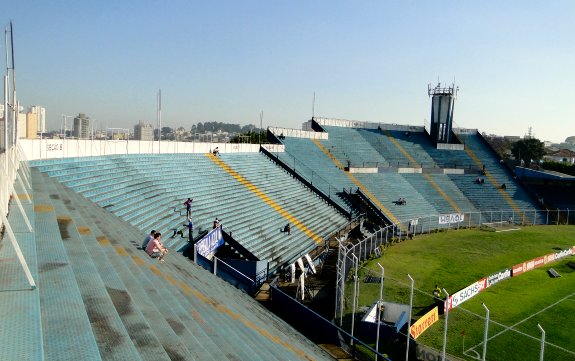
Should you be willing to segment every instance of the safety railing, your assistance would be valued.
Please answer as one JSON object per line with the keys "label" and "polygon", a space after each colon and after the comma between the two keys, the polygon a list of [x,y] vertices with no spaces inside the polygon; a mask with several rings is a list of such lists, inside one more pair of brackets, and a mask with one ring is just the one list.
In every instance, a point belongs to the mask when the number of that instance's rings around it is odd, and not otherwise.
{"label": "safety railing", "polygon": [[[28,192],[31,188],[29,180],[30,174],[21,149],[16,145],[12,145],[0,154],[0,220],[3,226],[1,234],[8,238],[14,250],[31,289],[36,289],[36,284],[21,250],[16,236],[8,220],[9,211],[12,203],[18,207],[28,232],[34,232],[34,229],[25,211],[20,198],[24,198],[26,202],[31,203],[31,198]],[[15,182],[17,181],[23,194],[16,194]]]}

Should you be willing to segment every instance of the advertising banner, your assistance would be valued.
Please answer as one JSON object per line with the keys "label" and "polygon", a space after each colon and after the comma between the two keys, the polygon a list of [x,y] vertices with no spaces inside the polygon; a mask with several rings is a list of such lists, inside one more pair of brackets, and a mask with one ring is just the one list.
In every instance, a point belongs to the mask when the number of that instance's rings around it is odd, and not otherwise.
{"label": "advertising banner", "polygon": [[525,272],[526,267],[525,266],[525,262],[523,262],[512,267],[512,277],[515,277]]}
{"label": "advertising banner", "polygon": [[412,325],[410,329],[410,333],[413,339],[416,339],[420,335],[438,320],[438,310],[437,306],[424,315]]}
{"label": "advertising banner", "polygon": [[540,256],[542,257],[538,257],[533,260],[534,266],[534,268],[537,268],[542,266],[546,264],[546,257],[544,256]]}
{"label": "advertising banner", "polygon": [[199,241],[196,243],[196,247],[198,254],[210,260],[212,259],[218,247],[224,244],[223,234],[222,234],[221,226],[216,228],[211,231]]}
{"label": "advertising banner", "polygon": [[491,275],[487,277],[487,287],[489,287],[501,281],[511,277],[511,272],[513,271],[510,268],[506,269]]}
{"label": "advertising banner", "polygon": [[487,278],[484,278],[451,295],[449,299],[449,306],[448,304],[449,309],[454,308],[476,295],[487,287]]}
{"label": "advertising banner", "polygon": [[455,213],[453,214],[447,214],[439,215],[439,224],[447,224],[463,222],[464,220],[464,214]]}

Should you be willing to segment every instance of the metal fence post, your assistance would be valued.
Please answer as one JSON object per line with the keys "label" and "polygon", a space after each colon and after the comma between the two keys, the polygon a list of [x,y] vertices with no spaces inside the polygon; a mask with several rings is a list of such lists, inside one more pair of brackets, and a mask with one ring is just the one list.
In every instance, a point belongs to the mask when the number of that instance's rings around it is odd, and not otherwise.
{"label": "metal fence post", "polygon": [[449,298],[450,296],[448,292],[447,292],[444,287],[443,292],[447,295],[444,304],[444,313],[445,317],[444,328],[443,342],[442,355],[442,361],[446,361],[446,353],[447,333],[448,324],[449,306]]}
{"label": "metal fence post", "polygon": [[354,259],[355,263],[354,282],[353,302],[352,311],[352,316],[351,333],[350,331],[351,337],[351,344],[354,345],[354,329],[355,321],[356,297],[358,281],[357,274],[358,264],[358,260],[357,256],[353,253],[352,255]]}
{"label": "metal fence post", "polygon": [[193,261],[196,265],[197,263],[197,246],[195,243],[193,246]]}
{"label": "metal fence post", "polygon": [[542,328],[540,324],[537,324],[538,327],[542,333],[541,340],[540,357],[540,361],[543,361],[544,359],[544,354],[545,336],[545,332],[543,328]]}
{"label": "metal fence post", "polygon": [[384,266],[383,268],[379,262],[378,261],[378,265],[381,270],[380,290],[378,306],[377,319],[376,343],[375,348],[376,352],[375,356],[375,360],[377,361],[378,357],[379,349],[378,350],[380,333],[381,321],[381,316],[382,318],[381,311],[383,290],[384,272]]}
{"label": "metal fence post", "polygon": [[218,260],[214,255],[214,259],[213,266],[214,264],[213,274],[216,275],[217,275],[217,260]]}
{"label": "metal fence post", "polygon": [[488,308],[482,302],[482,305],[486,311],[486,317],[485,328],[483,346],[482,361],[485,361],[486,357],[487,348],[488,336],[489,320],[489,316],[490,312]]}
{"label": "metal fence post", "polygon": [[410,280],[411,284],[410,285],[410,303],[408,320],[407,333],[406,351],[405,356],[405,361],[409,361],[409,347],[411,336],[410,332],[413,302],[414,280],[410,275],[409,273],[407,276]]}

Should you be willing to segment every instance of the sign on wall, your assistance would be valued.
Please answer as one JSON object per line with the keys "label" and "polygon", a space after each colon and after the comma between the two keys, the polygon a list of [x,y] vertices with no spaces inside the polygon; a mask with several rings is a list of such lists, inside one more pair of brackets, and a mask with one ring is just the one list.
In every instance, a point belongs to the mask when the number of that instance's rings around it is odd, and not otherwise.
{"label": "sign on wall", "polygon": [[199,254],[207,259],[212,260],[218,247],[224,244],[223,234],[222,234],[221,226],[216,228],[211,231],[199,241],[196,244],[196,249]]}
{"label": "sign on wall", "polygon": [[439,224],[447,224],[463,222],[464,220],[464,214],[455,213],[453,214],[447,214],[439,215]]}

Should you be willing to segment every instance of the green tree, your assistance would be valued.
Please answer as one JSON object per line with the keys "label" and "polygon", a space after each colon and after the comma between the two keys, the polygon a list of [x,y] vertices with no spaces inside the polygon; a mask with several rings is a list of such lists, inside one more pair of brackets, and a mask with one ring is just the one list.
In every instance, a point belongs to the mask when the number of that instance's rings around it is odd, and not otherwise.
{"label": "green tree", "polygon": [[545,154],[544,143],[539,140],[535,138],[529,138],[525,139],[522,139],[514,143],[512,147],[512,153],[515,158],[519,164],[523,160],[528,167],[532,162],[539,162],[540,158],[541,160]]}
{"label": "green tree", "polygon": [[266,131],[262,130],[258,132],[257,129],[254,131],[249,131],[245,133],[240,134],[234,137],[230,140],[230,143],[250,143],[252,144],[267,143],[267,140]]}

